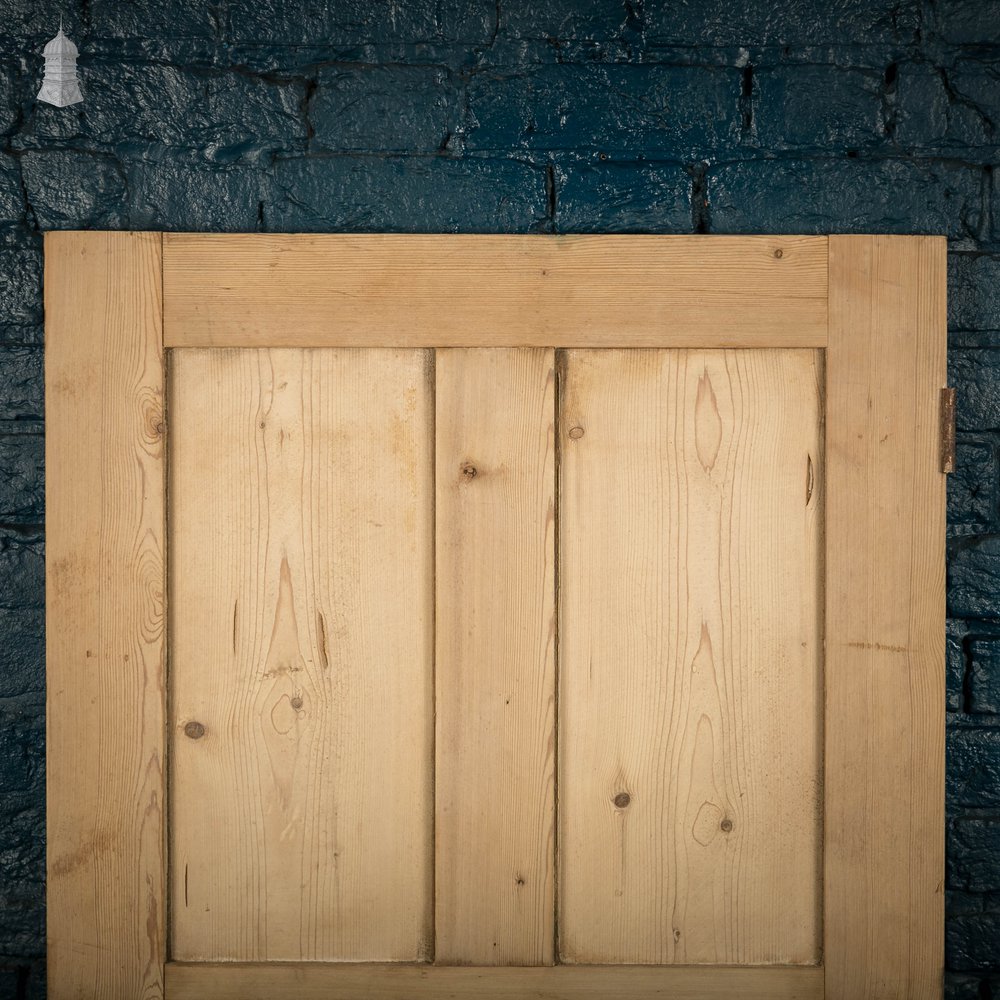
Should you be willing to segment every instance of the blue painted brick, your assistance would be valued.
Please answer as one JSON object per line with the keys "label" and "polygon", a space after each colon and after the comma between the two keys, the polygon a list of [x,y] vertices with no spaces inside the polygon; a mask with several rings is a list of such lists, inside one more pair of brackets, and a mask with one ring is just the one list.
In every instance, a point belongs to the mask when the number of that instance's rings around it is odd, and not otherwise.
{"label": "blue painted brick", "polygon": [[17,82],[17,69],[13,61],[2,61],[0,65],[0,135],[9,135],[14,131],[19,119],[19,88]]}
{"label": "blue painted brick", "polygon": [[497,23],[497,0],[441,0],[438,9],[438,29],[444,42],[455,42],[465,44],[481,44],[491,42],[496,33]]}
{"label": "blue painted brick", "polygon": [[41,537],[36,533],[22,532],[0,527],[0,609],[44,608],[44,551]]}
{"label": "blue painted brick", "polygon": [[614,233],[689,232],[691,228],[691,177],[682,167],[671,164],[628,164],[583,162],[560,166],[557,172],[556,197],[556,230],[565,233],[609,232]]}
{"label": "blue painted brick", "polygon": [[954,473],[948,476],[947,482],[948,528],[951,535],[964,535],[976,532],[989,532],[996,529],[998,517],[997,505],[1000,494],[1000,468],[998,461],[996,442],[989,440],[979,440],[963,437],[956,444],[956,467]]}
{"label": "blue painted brick", "polygon": [[42,281],[42,256],[40,247],[7,246],[0,248],[0,325],[28,325],[38,323],[42,317],[41,301]]}
{"label": "blue painted brick", "polygon": [[38,434],[0,435],[0,522],[33,523],[42,520],[44,507],[44,438]]}
{"label": "blue painted brick", "polygon": [[952,549],[948,562],[948,588],[947,597],[949,614],[954,617],[986,618],[991,619],[1000,618],[1000,535],[991,534],[971,537]]}
{"label": "blue painted brick", "polygon": [[1000,331],[1000,255],[976,253],[950,253],[948,259],[948,311],[949,333],[961,333],[968,331]]}
{"label": "blue painted brick", "polygon": [[948,712],[960,712],[963,706],[966,662],[963,644],[967,631],[967,624],[959,620],[948,619],[946,623],[946,707]]}
{"label": "blue painted brick", "polygon": [[64,18],[67,33],[74,33],[76,38],[80,36],[79,6],[77,2],[61,2],[54,0],[4,0],[4,15],[5,31],[20,36],[34,36],[46,40],[59,29],[60,17]]}
{"label": "blue painted brick", "polygon": [[5,796],[11,793],[32,794],[42,794],[44,783],[44,703],[40,699],[31,701],[0,703],[0,790],[0,794]]}
{"label": "blue painted brick", "polygon": [[559,65],[511,75],[480,73],[470,83],[468,96],[470,119],[466,127],[466,145],[468,150],[586,150],[624,156],[641,156],[684,160],[738,141],[742,118],[739,106],[741,74],[735,67],[719,68],[622,65]]}
{"label": "blue painted brick", "polygon": [[25,977],[22,969],[17,965],[6,965],[0,957],[0,1000],[20,1000],[19,995],[22,991],[21,980]]}
{"label": "blue painted brick", "polygon": [[385,67],[351,66],[323,70],[318,76],[316,89],[310,105],[309,118],[315,130],[313,148],[321,150],[428,152],[446,149],[459,131],[461,113],[459,89],[446,69],[434,66]]}
{"label": "blue painted brick", "polygon": [[963,60],[952,66],[916,65],[905,64],[900,68],[897,86],[897,119],[896,140],[904,147],[946,150],[956,156],[983,163],[994,162],[1000,143],[996,123],[1000,118],[1000,70],[989,62]]}
{"label": "blue painted brick", "polygon": [[221,5],[195,0],[127,0],[90,0],[89,11],[90,35],[101,38],[146,40],[211,39],[216,36]]}
{"label": "blue painted brick", "polygon": [[990,195],[991,199],[992,215],[992,223],[990,235],[991,240],[994,245],[1000,246],[1000,169],[993,169],[992,174],[992,182]]}
{"label": "blue painted brick", "polygon": [[405,3],[373,3],[369,0],[339,0],[335,3],[311,3],[307,5],[280,0],[229,0],[225,7],[224,35],[227,41],[269,45],[313,44],[322,39],[340,45],[377,41],[381,43],[434,41],[439,35],[437,0],[409,0]]}
{"label": "blue painted brick", "polygon": [[982,1000],[981,986],[983,981],[981,976],[958,973],[946,973],[944,988],[944,1000]]}
{"label": "blue painted brick", "polygon": [[937,67],[923,63],[917,64],[905,63],[898,68],[896,88],[895,115],[896,123],[894,138],[903,146],[917,148],[927,145],[937,146],[945,141],[948,133],[950,120],[950,102],[943,75]]}
{"label": "blue painted brick", "polygon": [[949,807],[953,809],[981,808],[994,810],[1000,807],[1000,727],[984,727],[977,728],[962,727],[950,730],[947,735],[947,795]]}
{"label": "blue painted brick", "polygon": [[737,3],[732,0],[680,0],[646,4],[649,40],[654,42],[684,45],[696,40],[713,45],[837,46],[912,41],[920,23],[920,0],[872,0],[868,2],[853,0],[830,0],[824,3],[802,0],[776,3],[771,0],[747,0]]}
{"label": "blue painted brick", "polygon": [[962,431],[984,431],[1000,429],[1000,349],[957,349],[949,352],[949,382],[956,390],[956,425]]}
{"label": "blue painted brick", "polygon": [[442,157],[331,156],[280,161],[275,165],[267,228],[277,231],[395,231],[524,233],[534,230],[545,220],[547,209],[545,170],[507,159],[480,159],[458,160]]}
{"label": "blue painted brick", "polygon": [[275,81],[235,70],[198,69],[112,59],[90,65],[87,74],[87,95],[82,108],[81,134],[97,145],[185,149],[191,159],[229,163],[279,152],[299,152],[304,149],[307,129],[299,108],[305,96],[305,80]]}
{"label": "blue painted brick", "polygon": [[28,958],[45,955],[44,923],[45,832],[42,793],[40,788],[31,793],[0,792],[0,869],[5,873],[0,882],[0,954]]}
{"label": "blue painted brick", "polygon": [[1000,714],[1000,637],[973,638],[969,642],[970,665],[969,682],[970,710],[976,713],[985,713]]}
{"label": "blue painted brick", "polygon": [[991,970],[1000,966],[1000,910],[976,915],[950,918],[946,922],[946,938],[945,943],[947,968],[957,971]]}
{"label": "blue painted brick", "polygon": [[266,191],[266,177],[262,172],[242,165],[226,167],[192,163],[179,155],[149,160],[126,161],[125,168],[128,185],[128,215],[131,226],[137,229],[198,232],[202,231],[249,232],[266,226],[264,202],[271,196]]}
{"label": "blue painted brick", "polygon": [[39,227],[45,229],[124,228],[126,219],[124,208],[126,200],[126,186],[120,166],[111,156],[90,154],[72,150],[27,150],[21,157],[24,181],[32,211]]}
{"label": "blue painted brick", "polygon": [[833,66],[785,66],[757,68],[753,77],[754,144],[769,149],[832,149],[869,147],[885,142],[882,124],[883,80],[882,72]]}
{"label": "blue painted brick", "polygon": [[945,899],[946,909],[949,914],[956,916],[980,913],[984,911],[984,898],[982,894],[971,893],[961,890],[952,889],[945,886]]}
{"label": "blue painted brick", "polygon": [[959,817],[951,823],[949,832],[947,878],[949,886],[979,893],[985,892],[1000,891],[1000,817]]}
{"label": "blue painted brick", "polygon": [[969,44],[1000,43],[1000,0],[936,0],[925,6],[927,28],[942,39],[953,44]]}
{"label": "blue painted brick", "polygon": [[21,172],[18,160],[12,156],[0,153],[0,229],[9,228],[17,224],[22,220],[24,213],[24,202],[21,190],[20,181]]}
{"label": "blue painted brick", "polygon": [[711,230],[724,233],[773,232],[794,233],[869,232],[943,234],[961,238],[979,230],[982,220],[981,175],[977,169],[955,164],[901,159],[873,161],[847,158],[819,160],[759,160],[726,164],[707,171]]}
{"label": "blue painted brick", "polygon": [[0,421],[7,420],[41,419],[43,415],[43,359],[41,350],[34,347],[0,347]]}
{"label": "blue painted brick", "polygon": [[45,643],[44,638],[44,611],[40,608],[22,608],[14,609],[0,608],[0,699],[14,698],[29,695],[43,696],[45,683],[44,670]]}
{"label": "blue painted brick", "polygon": [[629,4],[604,0],[504,0],[500,5],[500,30],[503,35],[515,38],[565,40],[609,40],[618,38],[623,32],[629,30],[629,21],[638,17]]}

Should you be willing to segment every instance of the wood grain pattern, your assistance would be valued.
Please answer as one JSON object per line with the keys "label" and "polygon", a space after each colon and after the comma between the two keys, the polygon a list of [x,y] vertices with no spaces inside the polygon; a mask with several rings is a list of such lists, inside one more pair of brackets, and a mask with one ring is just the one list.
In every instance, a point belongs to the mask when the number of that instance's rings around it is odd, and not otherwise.
{"label": "wood grain pattern", "polygon": [[429,954],[431,917],[433,534],[432,399],[427,355],[417,351],[275,351],[180,351],[172,355],[170,472],[172,769],[171,836],[172,956],[179,958],[250,960],[414,960]]}
{"label": "wood grain pattern", "polygon": [[152,233],[63,233],[45,234],[46,383],[47,931],[49,997],[55,998],[160,998],[165,954],[164,829],[164,375],[161,342],[160,236]]}
{"label": "wood grain pattern", "polygon": [[331,235],[164,234],[165,344],[172,347],[244,346],[587,347],[823,347],[827,340],[827,248],[826,237],[628,236]]}
{"label": "wood grain pattern", "polygon": [[769,964],[815,963],[819,960],[821,708],[820,558],[822,475],[818,357],[814,351],[573,351],[567,355],[561,412],[560,553],[560,956],[570,962]]}
{"label": "wood grain pattern", "polygon": [[823,1000],[822,969],[814,967],[730,968],[580,966],[484,968],[417,965],[201,965],[167,964],[167,983],[169,1000],[331,1000],[549,1000],[733,1000]]}
{"label": "wood grain pattern", "polygon": [[944,762],[945,477],[939,472],[939,393],[946,380],[945,238],[831,237],[831,325],[827,367],[828,539],[826,623],[825,945],[826,995],[841,1000],[925,1000],[941,997],[943,960]]}
{"label": "wood grain pattern", "polygon": [[553,869],[554,865],[555,651],[554,351],[548,350],[438,350],[436,366],[436,540],[437,548],[436,649],[436,962],[475,965],[551,965],[554,957]]}

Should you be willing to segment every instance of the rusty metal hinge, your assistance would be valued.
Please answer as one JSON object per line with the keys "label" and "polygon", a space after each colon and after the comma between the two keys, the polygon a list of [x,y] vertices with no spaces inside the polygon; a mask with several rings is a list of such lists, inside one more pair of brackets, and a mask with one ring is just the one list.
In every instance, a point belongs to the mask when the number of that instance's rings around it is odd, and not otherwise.
{"label": "rusty metal hinge", "polygon": [[941,471],[946,474],[954,472],[956,463],[956,417],[955,410],[956,402],[955,388],[947,387],[941,390],[940,417],[940,439]]}

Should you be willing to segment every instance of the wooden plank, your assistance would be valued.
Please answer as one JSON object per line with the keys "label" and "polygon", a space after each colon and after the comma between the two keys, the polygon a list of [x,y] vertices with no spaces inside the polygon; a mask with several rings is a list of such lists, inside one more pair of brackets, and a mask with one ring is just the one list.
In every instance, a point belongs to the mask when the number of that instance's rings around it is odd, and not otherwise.
{"label": "wooden plank", "polygon": [[945,238],[840,236],[831,238],[831,323],[827,367],[827,442],[829,494],[827,528],[825,812],[825,947],[827,994],[840,1000],[941,997],[943,960],[944,762],[945,477],[939,469],[939,393],[946,380]]}
{"label": "wooden plank", "polygon": [[572,351],[567,356],[560,420],[560,647],[559,844],[560,958],[578,963],[777,964],[815,963],[819,959],[821,712],[820,562],[822,473],[818,355],[813,351]]}
{"label": "wooden plank", "polygon": [[158,233],[46,233],[45,238],[47,817],[47,941],[50,998],[160,997],[165,956],[164,827],[164,374],[161,341],[161,241]]}
{"label": "wooden plank", "polygon": [[432,879],[433,432],[429,357],[421,351],[275,351],[175,351],[171,366],[171,702],[172,708],[171,847],[172,955],[177,958],[251,960],[414,960],[429,955]]}
{"label": "wooden plank", "polygon": [[649,347],[823,347],[827,340],[827,245],[825,237],[767,236],[585,236],[164,234],[165,344],[177,346]]}
{"label": "wooden plank", "polygon": [[817,967],[730,968],[580,966],[483,968],[418,965],[191,965],[167,964],[167,983],[169,1000],[279,1000],[284,997],[299,1000],[609,1000],[652,1000],[733,1000],[823,1000],[822,970]]}
{"label": "wooden plank", "polygon": [[554,960],[554,906],[553,902],[555,709],[554,510],[554,352],[550,350],[438,350],[436,388],[436,547],[437,551],[436,674],[436,960],[440,963],[483,965],[543,965]]}

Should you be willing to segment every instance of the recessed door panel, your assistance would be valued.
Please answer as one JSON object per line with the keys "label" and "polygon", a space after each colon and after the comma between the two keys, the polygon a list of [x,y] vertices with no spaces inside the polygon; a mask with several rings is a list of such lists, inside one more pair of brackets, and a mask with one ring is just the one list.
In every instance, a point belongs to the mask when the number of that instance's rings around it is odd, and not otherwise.
{"label": "recessed door panel", "polygon": [[822,476],[819,359],[810,350],[644,351],[568,351],[562,378],[560,517],[559,901],[561,959],[579,963],[722,964],[815,963],[820,958],[821,779],[821,516]]}
{"label": "recessed door panel", "polygon": [[172,427],[169,475],[171,760],[170,859],[172,956],[187,960],[420,960],[430,955],[432,882],[433,451],[429,355],[421,350],[270,350],[174,351],[170,371]]}

